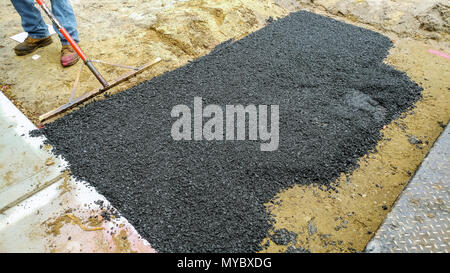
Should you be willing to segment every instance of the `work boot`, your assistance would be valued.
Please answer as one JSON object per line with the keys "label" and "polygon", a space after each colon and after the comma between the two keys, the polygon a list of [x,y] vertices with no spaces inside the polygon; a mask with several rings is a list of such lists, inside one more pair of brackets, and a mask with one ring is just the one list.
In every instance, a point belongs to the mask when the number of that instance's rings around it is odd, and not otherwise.
{"label": "work boot", "polygon": [[69,45],[63,45],[61,51],[61,63],[63,67],[67,67],[72,65],[78,62],[79,58],[79,57],[73,48]]}
{"label": "work boot", "polygon": [[46,46],[51,44],[52,43],[52,39],[49,35],[49,37],[37,39],[35,38],[27,37],[23,42],[19,44],[14,48],[16,55],[21,56],[29,54],[35,51],[37,48]]}

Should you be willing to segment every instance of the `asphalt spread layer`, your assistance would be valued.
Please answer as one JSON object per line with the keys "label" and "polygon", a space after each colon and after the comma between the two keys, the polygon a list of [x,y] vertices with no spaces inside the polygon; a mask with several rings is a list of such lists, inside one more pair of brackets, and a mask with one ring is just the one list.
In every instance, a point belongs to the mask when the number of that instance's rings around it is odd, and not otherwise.
{"label": "asphalt spread layer", "polygon": [[[347,172],[356,166],[358,159],[374,148],[380,137],[380,129],[410,107],[420,98],[421,88],[404,74],[383,63],[392,44],[388,38],[377,33],[307,12],[298,12],[279,20],[240,40],[221,44],[210,54],[123,92],[93,103],[61,118],[41,129],[56,152],[68,159],[73,175],[89,182],[113,204],[159,252],[253,252],[259,250],[262,239],[268,235],[271,224],[264,205],[281,190],[297,184],[319,183],[328,186],[342,172]],[[176,119],[171,117],[172,106],[186,104],[192,109],[194,97],[203,97],[203,104],[280,105],[280,136],[279,149],[273,152],[260,152],[260,141],[174,141],[171,136],[171,128]]]}

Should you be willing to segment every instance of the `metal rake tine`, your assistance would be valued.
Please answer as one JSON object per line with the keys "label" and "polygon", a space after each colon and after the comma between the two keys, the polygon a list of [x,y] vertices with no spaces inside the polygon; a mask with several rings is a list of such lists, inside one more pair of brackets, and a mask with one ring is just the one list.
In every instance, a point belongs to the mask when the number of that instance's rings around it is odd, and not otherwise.
{"label": "metal rake tine", "polygon": [[70,98],[69,99],[69,103],[73,101],[73,99],[75,92],[77,88],[80,77],[84,64],[81,64],[80,68],[77,75],[76,79],[74,83],[74,85],[72,89]]}

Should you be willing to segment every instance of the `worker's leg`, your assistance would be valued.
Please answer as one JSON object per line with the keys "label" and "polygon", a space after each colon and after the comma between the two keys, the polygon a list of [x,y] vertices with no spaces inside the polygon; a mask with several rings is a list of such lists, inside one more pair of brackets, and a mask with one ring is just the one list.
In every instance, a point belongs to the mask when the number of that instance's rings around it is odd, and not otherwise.
{"label": "worker's leg", "polygon": [[[71,5],[69,0],[51,0],[52,8],[52,12],[57,19],[78,44],[79,40],[78,33],[76,27],[77,25],[75,16]],[[62,44],[61,55],[61,64],[65,67],[71,66],[79,61],[79,57],[62,34],[58,31],[56,25],[54,27],[58,34]]]}
{"label": "worker's leg", "polygon": [[[69,0],[52,0],[51,2],[52,8],[52,12],[58,20],[62,25],[68,32],[78,44],[79,41],[78,33],[76,27],[77,25],[75,16],[71,5]],[[58,34],[63,45],[67,45],[69,43],[59,31],[55,25],[54,27]]]}
{"label": "worker's leg", "polygon": [[49,36],[48,28],[43,19],[39,10],[34,5],[34,0],[11,0],[14,7],[21,17],[22,26],[25,32],[28,32],[29,37],[37,39],[45,38]]}
{"label": "worker's leg", "polygon": [[34,6],[34,0],[11,0],[13,5],[21,17],[22,24],[24,31],[28,32],[28,36],[25,41],[17,45],[14,49],[16,55],[21,56],[29,54],[35,51],[37,48],[46,46],[52,43],[52,39],[49,34],[47,26],[44,21],[39,10]]}

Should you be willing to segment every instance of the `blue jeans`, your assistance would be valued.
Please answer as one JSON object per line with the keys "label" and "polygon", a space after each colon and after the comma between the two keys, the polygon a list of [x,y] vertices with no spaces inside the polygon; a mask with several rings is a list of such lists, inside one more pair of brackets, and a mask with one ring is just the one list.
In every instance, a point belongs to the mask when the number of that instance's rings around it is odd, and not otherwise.
{"label": "blue jeans", "polygon": [[[10,0],[21,17],[22,25],[25,32],[32,38],[45,38],[49,36],[49,32],[47,26],[44,21],[39,9],[35,5],[35,0]],[[51,5],[52,13],[78,44],[79,40],[78,33],[76,29],[77,24],[75,16],[69,0],[51,0]],[[65,45],[69,44],[63,36],[58,30],[56,26],[53,27],[58,34],[62,44]]]}

